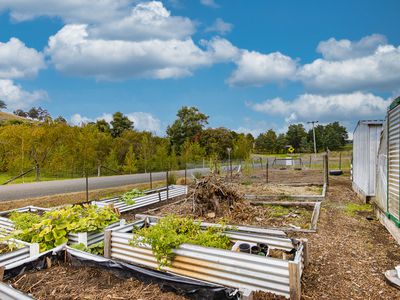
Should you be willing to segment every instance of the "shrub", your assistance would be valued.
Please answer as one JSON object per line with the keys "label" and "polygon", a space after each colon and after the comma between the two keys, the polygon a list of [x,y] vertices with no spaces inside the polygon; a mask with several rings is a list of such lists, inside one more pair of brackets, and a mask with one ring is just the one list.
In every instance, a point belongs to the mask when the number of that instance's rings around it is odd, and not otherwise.
{"label": "shrub", "polygon": [[167,184],[170,185],[175,185],[177,181],[178,176],[177,175],[175,172],[172,172],[168,174]]}

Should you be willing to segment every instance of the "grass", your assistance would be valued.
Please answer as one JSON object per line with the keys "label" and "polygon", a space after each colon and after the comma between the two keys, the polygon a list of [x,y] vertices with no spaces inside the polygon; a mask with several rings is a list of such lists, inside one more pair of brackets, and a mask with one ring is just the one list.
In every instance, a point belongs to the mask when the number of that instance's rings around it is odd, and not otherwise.
{"label": "grass", "polygon": [[372,206],[369,204],[365,204],[347,203],[345,207],[345,212],[350,215],[353,216],[354,216],[358,213],[372,212],[373,210]]}
{"label": "grass", "polygon": [[[29,183],[34,182],[36,181],[35,174],[29,174],[27,175],[17,179],[16,180],[9,183],[10,184]],[[8,180],[16,176],[16,175],[11,174],[7,173],[0,173],[0,184],[2,184]],[[67,177],[62,178],[58,177],[53,177],[41,176],[40,179],[40,181],[50,181],[54,180],[71,179]],[[35,172],[33,171],[32,171],[33,173]]]}

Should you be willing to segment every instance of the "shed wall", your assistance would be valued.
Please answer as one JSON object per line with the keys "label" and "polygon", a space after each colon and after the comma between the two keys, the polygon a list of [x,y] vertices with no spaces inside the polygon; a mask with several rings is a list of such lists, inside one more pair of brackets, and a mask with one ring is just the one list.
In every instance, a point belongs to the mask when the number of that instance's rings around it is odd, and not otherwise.
{"label": "shed wall", "polygon": [[380,135],[382,128],[382,124],[368,124],[360,122],[354,133],[353,142],[353,185],[358,193],[360,193],[365,197],[375,196],[376,174],[376,165],[379,142],[380,142]]}

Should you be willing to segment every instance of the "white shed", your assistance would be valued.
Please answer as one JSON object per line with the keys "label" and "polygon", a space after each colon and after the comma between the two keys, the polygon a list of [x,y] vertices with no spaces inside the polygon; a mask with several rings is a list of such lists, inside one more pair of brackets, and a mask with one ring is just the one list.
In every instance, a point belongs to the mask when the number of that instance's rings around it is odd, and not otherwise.
{"label": "white shed", "polygon": [[352,174],[353,190],[365,201],[369,201],[370,197],[375,196],[376,176],[376,166],[378,149],[380,142],[380,138],[383,122],[382,120],[360,120],[358,123],[354,131],[353,138],[353,151]]}

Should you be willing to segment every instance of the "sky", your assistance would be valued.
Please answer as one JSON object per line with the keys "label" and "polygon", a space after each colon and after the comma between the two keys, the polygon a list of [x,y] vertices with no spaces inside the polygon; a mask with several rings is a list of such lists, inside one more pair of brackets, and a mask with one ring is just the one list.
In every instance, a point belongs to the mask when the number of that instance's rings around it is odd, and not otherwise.
{"label": "sky", "polygon": [[39,106],[48,110],[54,117],[61,115],[71,123],[76,125],[102,118],[110,121],[113,112],[121,111],[134,121],[135,128],[165,135],[165,128],[175,120],[178,109],[183,106],[195,106],[209,116],[209,125],[257,135],[271,128],[283,133],[291,123],[306,123],[317,119],[320,123],[340,121],[351,133],[359,119],[383,119],[388,105],[400,92],[400,1],[339,0],[335,1],[197,0],[140,1],[136,0],[40,0],[0,0],[0,98],[6,102],[9,111]]}

